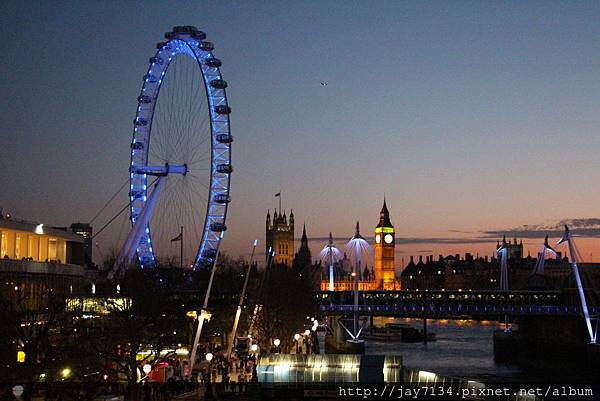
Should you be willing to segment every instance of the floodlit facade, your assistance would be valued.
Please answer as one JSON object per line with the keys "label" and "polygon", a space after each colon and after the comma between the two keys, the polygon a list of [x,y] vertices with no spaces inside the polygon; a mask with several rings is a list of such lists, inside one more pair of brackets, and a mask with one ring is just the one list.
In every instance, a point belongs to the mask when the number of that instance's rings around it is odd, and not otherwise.
{"label": "floodlit facade", "polygon": [[380,214],[380,220],[375,230],[375,242],[374,246],[375,252],[375,279],[378,289],[391,290],[396,289],[395,264],[395,230],[390,220],[385,198]]}
{"label": "floodlit facade", "polygon": [[65,264],[71,264],[84,265],[84,241],[82,237],[66,230],[47,227],[42,224],[7,218],[0,218],[0,259],[24,260]]}
{"label": "floodlit facade", "polygon": [[288,220],[285,212],[278,214],[276,209],[272,220],[269,212],[267,213],[266,222],[266,258],[269,259],[271,252],[275,253],[273,264],[284,264],[289,267],[292,267],[295,253],[294,236],[294,215],[292,210]]}

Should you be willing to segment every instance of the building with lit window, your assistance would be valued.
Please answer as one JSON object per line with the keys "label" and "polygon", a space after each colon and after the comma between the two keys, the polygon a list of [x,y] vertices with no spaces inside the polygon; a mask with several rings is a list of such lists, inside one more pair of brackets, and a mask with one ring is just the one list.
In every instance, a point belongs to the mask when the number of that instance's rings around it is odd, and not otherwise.
{"label": "building with lit window", "polygon": [[288,220],[285,212],[278,214],[276,209],[272,220],[269,212],[267,213],[266,222],[266,239],[265,244],[266,257],[268,261],[272,251],[275,253],[273,264],[284,264],[292,268],[295,253],[294,236],[294,214],[291,212]]}
{"label": "building with lit window", "polygon": [[26,299],[30,307],[35,308],[39,306],[39,301],[47,291],[65,295],[77,293],[87,284],[85,273],[84,241],[82,237],[67,230],[48,227],[42,224],[0,216],[0,282],[3,290],[7,290],[19,299]]}
{"label": "building with lit window", "polygon": [[9,218],[0,218],[0,255],[2,259],[23,260],[54,263],[84,265],[84,239],[80,236],[66,230],[47,227],[42,224]]}
{"label": "building with lit window", "polygon": [[86,266],[93,266],[93,245],[92,241],[93,235],[93,230],[90,224],[81,222],[71,224],[70,228],[73,233],[81,236],[84,240],[84,247],[83,245],[85,261]]}

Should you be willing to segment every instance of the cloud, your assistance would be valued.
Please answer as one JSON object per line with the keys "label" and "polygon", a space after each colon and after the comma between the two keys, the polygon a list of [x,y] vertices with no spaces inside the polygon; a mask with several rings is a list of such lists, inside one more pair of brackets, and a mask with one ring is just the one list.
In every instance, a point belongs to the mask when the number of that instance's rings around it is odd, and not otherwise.
{"label": "cloud", "polygon": [[570,229],[575,235],[585,237],[600,237],[600,218],[580,218],[576,219],[564,219],[552,224],[526,225],[510,229],[500,230],[490,230],[482,232],[484,238],[497,238],[506,235],[511,237],[515,236],[519,238],[543,238],[547,235],[554,237],[561,237],[564,232],[564,226],[568,225]]}

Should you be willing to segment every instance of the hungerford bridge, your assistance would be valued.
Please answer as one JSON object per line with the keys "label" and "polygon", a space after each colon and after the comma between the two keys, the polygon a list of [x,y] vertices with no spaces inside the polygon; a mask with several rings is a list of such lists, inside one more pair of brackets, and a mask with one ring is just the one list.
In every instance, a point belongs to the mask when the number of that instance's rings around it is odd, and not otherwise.
{"label": "hungerford bridge", "polygon": [[[584,316],[583,311],[577,299],[567,292],[554,291],[435,291],[387,290],[389,291],[360,291],[358,305],[353,305],[353,291],[318,291],[316,295],[321,313],[325,315],[341,315],[357,313],[361,315],[403,317],[435,319],[463,319],[467,317],[481,319],[494,319],[501,315],[518,316]],[[596,319],[600,311],[600,305],[589,305],[589,314]]]}

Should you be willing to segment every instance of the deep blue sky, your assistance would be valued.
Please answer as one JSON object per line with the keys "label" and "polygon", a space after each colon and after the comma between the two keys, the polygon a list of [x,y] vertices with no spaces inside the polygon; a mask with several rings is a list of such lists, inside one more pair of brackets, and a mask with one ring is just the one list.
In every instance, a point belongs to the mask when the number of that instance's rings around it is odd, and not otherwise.
{"label": "deep blue sky", "polygon": [[[0,64],[0,108],[2,192],[0,206],[16,215],[57,225],[89,220],[127,176],[132,121],[143,74],[164,32],[181,23],[199,26],[216,44],[215,54],[223,60],[222,74],[230,84],[228,95],[232,107],[233,159],[232,205],[224,247],[234,253],[245,251],[254,237],[264,240],[264,214],[276,205],[274,193],[282,190],[285,210],[293,207],[298,222],[306,221],[310,236],[350,236],[357,219],[369,236],[376,222],[384,193],[399,237],[449,237],[525,225],[598,216],[600,192],[599,162],[600,136],[600,3],[579,1],[445,2],[310,2],[106,2],[35,2],[5,1],[0,21],[2,60]],[[438,250],[438,246],[424,243],[411,252]]]}

